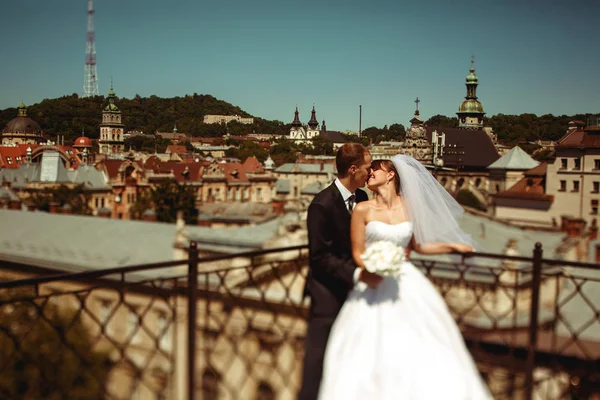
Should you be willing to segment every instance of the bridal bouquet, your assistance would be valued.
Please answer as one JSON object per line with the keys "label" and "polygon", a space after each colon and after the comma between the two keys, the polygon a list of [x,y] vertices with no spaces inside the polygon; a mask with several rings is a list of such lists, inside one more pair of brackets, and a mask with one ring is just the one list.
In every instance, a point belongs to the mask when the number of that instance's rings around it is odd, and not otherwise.
{"label": "bridal bouquet", "polygon": [[405,249],[389,241],[377,241],[369,246],[368,248],[361,256],[367,271],[384,276],[396,276],[400,275],[401,263],[406,260]]}

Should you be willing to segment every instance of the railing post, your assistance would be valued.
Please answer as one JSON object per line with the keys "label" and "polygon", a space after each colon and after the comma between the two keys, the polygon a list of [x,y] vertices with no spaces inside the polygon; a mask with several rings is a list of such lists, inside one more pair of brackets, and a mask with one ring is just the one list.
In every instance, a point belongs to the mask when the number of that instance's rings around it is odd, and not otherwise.
{"label": "railing post", "polygon": [[524,399],[531,400],[533,395],[533,388],[534,384],[533,379],[533,375],[535,364],[535,356],[537,348],[538,326],[539,300],[540,295],[541,275],[543,251],[541,243],[537,242],[535,246],[533,253],[532,286],[531,298],[530,323],[527,362],[526,368],[525,385],[526,395]]}
{"label": "railing post", "polygon": [[195,400],[196,386],[195,380],[196,372],[196,329],[197,307],[197,290],[198,268],[198,255],[197,244],[194,240],[189,243],[188,276],[188,349],[187,353],[188,359],[188,400]]}

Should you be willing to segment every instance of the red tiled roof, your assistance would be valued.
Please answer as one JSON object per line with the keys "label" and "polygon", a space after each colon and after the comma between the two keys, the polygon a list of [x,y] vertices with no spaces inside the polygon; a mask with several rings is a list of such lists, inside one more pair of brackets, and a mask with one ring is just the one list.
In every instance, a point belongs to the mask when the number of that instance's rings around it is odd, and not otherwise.
{"label": "red tiled roof", "polygon": [[[7,146],[0,146],[0,168],[19,168],[20,163],[22,163],[26,160],[24,159],[25,155],[21,151],[19,147]],[[16,159],[19,158],[20,162]]]}
{"label": "red tiled roof", "polygon": [[533,177],[534,176],[541,176],[545,177],[546,176],[547,168],[547,162],[542,162],[537,166],[525,172],[524,175]]}
{"label": "red tiled roof", "polygon": [[168,145],[165,152],[168,154],[173,153],[177,154],[182,153],[186,153],[187,151],[186,147],[185,146],[177,145]]}
{"label": "red tiled roof", "polygon": [[224,172],[226,178],[229,183],[238,182],[242,182],[246,183],[249,182],[247,176],[246,176],[244,167],[241,163],[237,162],[226,163],[218,164],[219,166]]}
{"label": "red tiled roof", "polygon": [[219,137],[196,137],[192,139],[191,140],[192,143],[204,143],[213,144],[224,143],[223,139]]}
{"label": "red tiled roof", "polygon": [[191,164],[172,161],[162,163],[160,172],[173,173],[175,178],[178,183],[187,182],[195,182],[199,181],[201,177],[201,173],[203,169],[200,163]]}
{"label": "red tiled roof", "polygon": [[600,128],[596,127],[589,127],[582,129],[574,130],[568,133],[560,139],[556,147],[560,149],[561,148],[600,148]]}
{"label": "red tiled roof", "polygon": [[243,166],[246,172],[264,172],[264,170],[263,166],[258,160],[255,156],[254,156],[247,158],[244,163]]}
{"label": "red tiled roof", "polygon": [[585,133],[583,130],[575,130],[568,132],[559,140],[556,147],[580,147]]}
{"label": "red tiled roof", "polygon": [[99,164],[104,166],[108,175],[110,179],[116,178],[118,175],[119,169],[121,165],[124,161],[123,160],[107,159],[103,159]]}
{"label": "red tiled roof", "polygon": [[503,192],[495,194],[494,197],[503,198],[528,199],[533,199],[553,202],[554,197],[545,194],[545,176],[541,177],[530,177],[526,176],[509,189]]}

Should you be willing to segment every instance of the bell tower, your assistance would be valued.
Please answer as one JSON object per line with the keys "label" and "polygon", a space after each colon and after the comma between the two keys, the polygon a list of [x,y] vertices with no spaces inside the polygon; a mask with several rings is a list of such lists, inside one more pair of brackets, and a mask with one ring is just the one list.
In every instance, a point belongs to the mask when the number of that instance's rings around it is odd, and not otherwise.
{"label": "bell tower", "polygon": [[108,94],[108,104],[104,109],[102,115],[102,123],[100,126],[99,153],[108,155],[111,154],[117,154],[124,151],[124,126],[122,123],[122,115],[120,109],[116,106],[115,101],[116,96],[111,84],[110,90]]}
{"label": "bell tower", "polygon": [[461,104],[457,113],[459,122],[459,127],[469,129],[481,129],[483,126],[483,120],[485,113],[482,104],[478,100],[476,92],[478,84],[478,78],[475,72],[473,56],[471,59],[471,65],[470,72],[466,78],[466,84],[467,94],[464,101]]}

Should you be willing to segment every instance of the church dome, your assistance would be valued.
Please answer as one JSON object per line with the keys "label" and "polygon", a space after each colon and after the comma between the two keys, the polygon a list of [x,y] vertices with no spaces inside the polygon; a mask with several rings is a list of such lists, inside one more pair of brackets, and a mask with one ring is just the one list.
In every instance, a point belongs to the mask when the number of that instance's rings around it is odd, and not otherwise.
{"label": "church dome", "polygon": [[474,113],[482,113],[484,112],[482,104],[477,100],[473,99],[468,99],[464,101],[463,101],[460,106],[459,108],[459,112]]}
{"label": "church dome", "polygon": [[83,136],[78,138],[74,141],[73,147],[78,148],[92,147],[92,142],[90,138]]}
{"label": "church dome", "polygon": [[470,68],[470,72],[466,77],[466,82],[469,83],[476,83],[478,82],[478,78],[476,74],[475,75],[475,70],[474,68]]}
{"label": "church dome", "polygon": [[37,122],[27,116],[26,110],[26,106],[22,103],[18,106],[18,116],[10,120],[7,124],[3,130],[3,133],[20,133],[37,134],[41,132],[41,128]]}

